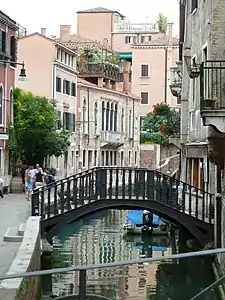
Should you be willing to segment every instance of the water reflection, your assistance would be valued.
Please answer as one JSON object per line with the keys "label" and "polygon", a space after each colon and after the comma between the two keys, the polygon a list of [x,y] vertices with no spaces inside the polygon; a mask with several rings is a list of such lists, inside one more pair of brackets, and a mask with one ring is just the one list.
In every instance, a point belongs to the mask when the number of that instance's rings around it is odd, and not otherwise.
{"label": "water reflection", "polygon": [[[83,220],[70,225],[54,240],[53,263],[53,267],[64,267],[74,265],[99,264],[116,261],[173,254],[181,246],[178,241],[176,245],[170,241],[177,239],[169,237],[151,237],[148,235],[125,235],[122,229],[126,214],[126,211],[111,210],[99,213]],[[210,269],[211,259],[194,258],[196,259],[185,259],[161,263],[147,264],[141,264],[110,269],[93,270],[88,271],[87,286],[87,292],[93,294],[102,294],[110,299],[121,300],[181,300],[188,300],[203,287],[212,282],[213,277]],[[59,296],[78,293],[79,283],[79,273],[74,273],[60,274],[54,275],[52,281],[53,294]],[[213,293],[203,300],[212,299],[218,299]]]}

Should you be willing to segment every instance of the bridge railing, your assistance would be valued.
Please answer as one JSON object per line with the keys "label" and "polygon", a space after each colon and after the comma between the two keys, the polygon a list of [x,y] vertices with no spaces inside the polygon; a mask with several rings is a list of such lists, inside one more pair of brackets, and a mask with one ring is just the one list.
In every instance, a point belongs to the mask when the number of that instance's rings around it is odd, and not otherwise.
{"label": "bridge railing", "polygon": [[147,200],[156,201],[169,206],[174,209],[193,216],[208,223],[212,223],[213,217],[213,198],[211,194],[171,177],[157,171],[140,168],[104,167],[97,167],[66,178],[49,185],[34,190],[32,197],[32,215],[41,215],[42,220],[47,219],[70,210],[101,199],[117,200],[125,198],[131,199],[136,201],[141,200]]}
{"label": "bridge railing", "polygon": [[[34,283],[38,284],[40,277],[42,277],[42,285],[48,287],[48,299],[63,300],[70,300],[74,299],[81,300],[109,300],[109,298],[103,296],[89,291],[88,288],[88,271],[96,271],[98,278],[101,276],[105,280],[107,276],[111,282],[115,284],[115,280],[124,276],[121,271],[125,267],[133,265],[142,265],[148,263],[171,261],[179,259],[198,257],[211,255],[212,256],[221,253],[225,253],[225,249],[215,249],[211,250],[208,250],[162,256],[138,259],[112,262],[101,264],[77,266],[37,271],[14,273],[10,273],[4,276],[0,277],[1,287],[5,287],[8,288],[9,286],[13,289],[16,282],[12,279],[18,278],[22,278],[26,279],[26,286],[30,285],[34,286]],[[74,289],[74,295],[71,296],[71,291],[67,291],[70,295],[64,296],[55,296],[51,294],[52,286],[52,274],[67,273],[73,273],[79,272],[79,276],[74,274],[74,280],[75,284]],[[207,294],[212,296],[211,292],[215,290],[219,286],[225,282],[225,275],[211,285],[205,288],[197,295],[192,297],[190,300],[198,299],[202,299],[201,296]],[[113,290],[115,289],[115,285],[112,284]],[[204,277],[204,273],[199,275]],[[64,284],[64,291],[66,290]],[[116,268],[120,266],[120,269]],[[93,279],[91,283],[93,284]]]}

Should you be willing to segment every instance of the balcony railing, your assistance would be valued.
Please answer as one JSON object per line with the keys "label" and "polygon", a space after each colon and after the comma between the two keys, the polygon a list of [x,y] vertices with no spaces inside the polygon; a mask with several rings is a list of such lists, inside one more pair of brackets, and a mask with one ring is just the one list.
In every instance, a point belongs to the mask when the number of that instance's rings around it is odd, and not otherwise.
{"label": "balcony railing", "polygon": [[101,139],[103,143],[107,143],[123,145],[124,143],[124,133],[120,132],[112,131],[102,131],[101,134]]}
{"label": "balcony railing", "polygon": [[85,62],[85,63],[79,66],[78,67],[79,76],[82,77],[96,77],[101,78],[101,77],[112,81],[119,82],[120,75],[120,71],[119,66],[113,64],[107,63],[89,62]]}
{"label": "balcony railing", "polygon": [[200,92],[201,110],[221,110],[221,109],[225,110],[225,60],[223,61],[207,61],[202,63],[200,67]]}
{"label": "balcony railing", "polygon": [[116,24],[115,23],[114,32],[158,32],[158,24],[156,23],[135,23],[124,22]]}

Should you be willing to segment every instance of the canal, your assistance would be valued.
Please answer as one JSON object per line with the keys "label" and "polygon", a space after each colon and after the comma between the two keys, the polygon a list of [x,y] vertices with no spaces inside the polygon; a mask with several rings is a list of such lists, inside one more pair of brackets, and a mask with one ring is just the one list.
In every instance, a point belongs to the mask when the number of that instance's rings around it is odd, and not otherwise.
{"label": "canal", "polygon": [[[177,233],[174,238],[162,236],[155,237],[145,236],[125,236],[122,228],[125,218],[127,212],[118,210],[108,210],[90,216],[84,219],[74,223],[64,229],[59,236],[55,237],[53,243],[52,268],[67,267],[74,265],[101,264],[109,262],[165,255],[182,252],[187,250],[185,244],[180,241]],[[198,257],[151,264],[141,264],[110,269],[92,270],[87,272],[87,292],[93,294],[99,294],[114,300],[188,300],[202,289],[214,281],[214,276],[211,268],[212,264],[211,258],[204,258]],[[52,289],[53,295],[61,296],[78,293],[79,283],[79,274],[75,272],[52,275]],[[205,296],[201,299],[208,300],[220,299],[217,293],[212,292]]]}

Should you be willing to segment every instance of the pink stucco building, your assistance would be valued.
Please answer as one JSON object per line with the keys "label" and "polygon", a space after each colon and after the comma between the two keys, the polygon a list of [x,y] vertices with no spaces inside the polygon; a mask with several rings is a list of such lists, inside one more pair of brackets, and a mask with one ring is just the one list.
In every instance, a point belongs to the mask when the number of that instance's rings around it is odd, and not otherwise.
{"label": "pink stucco building", "polygon": [[[153,105],[160,102],[165,102],[175,108],[180,106],[179,100],[170,93],[170,68],[176,65],[176,61],[178,60],[179,40],[173,37],[173,24],[168,24],[167,34],[160,34],[157,23],[145,23],[135,24],[128,22],[122,14],[117,11],[101,8],[91,9],[77,12],[77,35],[96,41],[102,44],[107,45],[119,54],[120,58],[131,62],[130,79],[130,88],[133,93],[141,97],[141,102],[140,115],[145,116],[148,112],[152,110]],[[121,73],[121,86],[123,80]]]}

